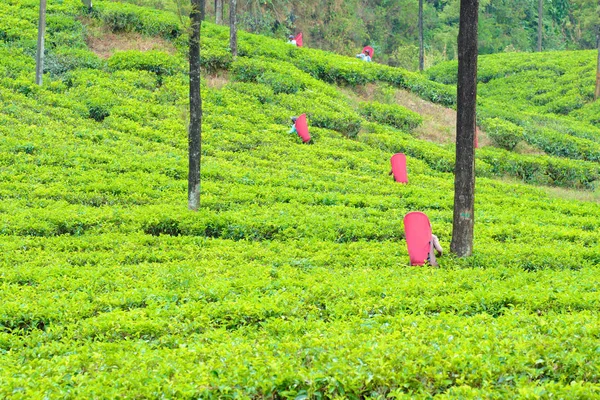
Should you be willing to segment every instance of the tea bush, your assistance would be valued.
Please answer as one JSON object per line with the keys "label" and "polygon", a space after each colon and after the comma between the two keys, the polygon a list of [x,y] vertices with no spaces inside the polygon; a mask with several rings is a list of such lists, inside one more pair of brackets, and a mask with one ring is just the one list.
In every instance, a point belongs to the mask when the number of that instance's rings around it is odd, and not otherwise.
{"label": "tea bush", "polygon": [[520,127],[508,121],[497,118],[485,119],[481,127],[486,131],[487,136],[499,147],[512,151],[521,140],[523,140],[523,128]]}
{"label": "tea bush", "polygon": [[93,16],[99,19],[114,32],[137,32],[145,35],[154,36],[159,36],[169,39],[175,39],[183,33],[183,27],[176,15],[127,3],[104,1],[100,0],[93,3]]}
{"label": "tea bush", "polygon": [[[523,138],[530,144],[549,154],[567,158],[597,161],[597,144],[600,137],[600,132],[595,114],[586,112],[594,107],[593,96],[596,53],[592,51],[579,52],[519,53],[483,56],[479,58],[478,79],[478,119],[480,124],[485,125],[488,118],[494,119],[493,125],[497,125],[499,119],[518,125],[524,132]],[[447,84],[455,84],[457,62],[439,64],[426,72],[431,79]],[[510,149],[512,144],[497,144],[501,147]],[[498,130],[494,126],[492,136],[497,136]]]}
{"label": "tea bush", "polygon": [[86,49],[75,49],[68,47],[58,47],[46,55],[44,62],[44,71],[54,76],[62,75],[69,71],[77,69],[102,69],[104,66],[104,62],[92,52]]}
{"label": "tea bush", "polygon": [[395,105],[385,104],[374,102],[362,102],[359,106],[361,114],[372,121],[393,126],[393,127],[410,132],[419,126],[422,122],[422,117],[418,114],[407,109],[401,106]]}
{"label": "tea bush", "polygon": [[109,70],[138,70],[147,71],[155,73],[159,76],[171,75],[185,71],[185,64],[183,60],[160,51],[148,51],[143,53],[136,51],[117,51],[108,59],[107,63]]}

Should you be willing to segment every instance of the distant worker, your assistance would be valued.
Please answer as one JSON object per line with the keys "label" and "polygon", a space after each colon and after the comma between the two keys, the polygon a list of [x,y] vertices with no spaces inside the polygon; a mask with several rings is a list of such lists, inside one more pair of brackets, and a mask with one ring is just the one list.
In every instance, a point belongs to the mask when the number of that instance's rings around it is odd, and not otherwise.
{"label": "distant worker", "polygon": [[287,43],[292,45],[297,46],[297,41],[295,39],[294,35],[289,35]]}
{"label": "distant worker", "polygon": [[370,55],[370,53],[368,49],[365,49],[365,50],[356,56],[358,58],[362,60],[367,62],[371,62],[372,61]]}

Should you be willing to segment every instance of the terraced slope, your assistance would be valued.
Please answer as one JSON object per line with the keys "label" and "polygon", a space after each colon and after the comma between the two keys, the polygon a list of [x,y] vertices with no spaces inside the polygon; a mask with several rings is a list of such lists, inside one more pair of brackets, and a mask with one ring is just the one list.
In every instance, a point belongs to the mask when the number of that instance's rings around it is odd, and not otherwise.
{"label": "terraced slope", "polygon": [[[492,148],[479,150],[491,161],[478,161],[475,256],[464,261],[444,254],[440,269],[408,267],[401,217],[412,209],[426,211],[445,249],[450,241],[452,206],[452,148],[414,139],[409,130],[418,117],[401,108],[375,104],[358,106],[335,86],[380,82],[401,87],[442,104],[452,105],[452,89],[418,75],[311,50],[295,49],[257,36],[241,35],[240,58],[234,62],[225,50],[226,30],[206,24],[204,65],[226,78],[224,85],[204,86],[202,211],[186,211],[186,83],[183,29],[172,15],[100,0],[91,19],[112,29],[159,35],[172,41],[179,54],[118,52],[104,62],[86,48],[79,0],[49,5],[49,66],[42,89],[33,84],[32,41],[35,37],[35,0],[13,0],[0,4],[0,185],[2,224],[0,228],[0,398],[240,398],[531,397],[592,397],[598,394],[599,279],[598,204],[550,198],[543,189],[494,179],[508,158],[515,168],[539,165],[584,169],[597,163],[518,155]],[[307,111],[315,144],[305,146],[287,132],[289,117]],[[388,175],[390,155],[399,150],[409,154],[409,185],[395,184]],[[548,183],[583,186],[587,176],[566,177],[555,167],[556,179]]]}

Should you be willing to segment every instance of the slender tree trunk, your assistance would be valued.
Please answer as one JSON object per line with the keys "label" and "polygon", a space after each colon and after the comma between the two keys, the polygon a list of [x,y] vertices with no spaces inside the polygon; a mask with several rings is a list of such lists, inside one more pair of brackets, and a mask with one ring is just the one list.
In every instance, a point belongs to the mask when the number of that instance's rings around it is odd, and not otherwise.
{"label": "slender tree trunk", "polygon": [[597,67],[596,84],[595,91],[594,100],[597,100],[600,96],[600,25],[597,29],[597,40],[598,54]]}
{"label": "slender tree trunk", "polygon": [[540,52],[542,51],[542,47],[543,25],[543,0],[538,0],[538,34],[537,51]]}
{"label": "slender tree trunk", "polygon": [[42,84],[43,71],[44,57],[44,40],[46,21],[46,0],[40,0],[38,32],[37,50],[36,57],[35,83],[41,86]]}
{"label": "slender tree trunk", "polygon": [[237,0],[230,0],[230,16],[229,14],[230,22],[230,46],[231,52],[233,57],[237,57],[237,23],[236,19],[237,7]]}
{"label": "slender tree trunk", "polygon": [[189,42],[190,89],[189,93],[190,111],[190,121],[188,133],[189,166],[188,177],[188,208],[191,210],[197,210],[200,205],[201,176],[200,172],[201,162],[201,138],[202,116],[202,102],[200,88],[200,48],[201,26],[204,15],[204,10],[205,0],[191,0],[191,4],[192,8],[190,13],[191,31]]}
{"label": "slender tree trunk", "polygon": [[222,24],[223,22],[223,0],[215,0],[215,13],[216,17],[215,20],[216,24]]}
{"label": "slender tree trunk", "polygon": [[422,71],[424,70],[424,49],[423,26],[423,0],[419,0],[418,24],[419,36],[419,70]]}
{"label": "slender tree trunk", "polygon": [[474,140],[476,128],[476,107],[478,36],[478,14],[479,0],[461,0],[458,42],[458,73],[457,96],[457,124],[454,203],[453,228],[451,250],[460,257],[472,255],[473,243],[474,211],[475,164],[474,159]]}
{"label": "slender tree trunk", "polygon": [[82,0],[83,5],[87,7],[88,11],[92,10],[92,0]]}

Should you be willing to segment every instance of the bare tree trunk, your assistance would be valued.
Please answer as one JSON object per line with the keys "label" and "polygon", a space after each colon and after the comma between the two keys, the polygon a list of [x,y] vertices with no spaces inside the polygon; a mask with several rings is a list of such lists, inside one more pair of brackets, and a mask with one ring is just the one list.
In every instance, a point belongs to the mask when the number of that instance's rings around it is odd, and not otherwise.
{"label": "bare tree trunk", "polygon": [[597,29],[597,40],[598,54],[597,67],[596,84],[595,91],[594,100],[597,100],[600,96],[600,25]]}
{"label": "bare tree trunk", "polygon": [[424,49],[423,26],[423,0],[419,0],[418,22],[419,38],[419,71],[424,71]]}
{"label": "bare tree trunk", "polygon": [[35,83],[41,86],[42,84],[43,71],[44,57],[44,38],[46,22],[46,0],[40,0],[39,18],[38,31],[38,36],[37,47],[36,60]]}
{"label": "bare tree trunk", "polygon": [[540,52],[542,51],[542,46],[543,24],[543,0],[538,0],[538,36],[537,51]]}
{"label": "bare tree trunk", "polygon": [[189,166],[188,177],[188,208],[191,210],[197,210],[200,205],[200,199],[201,177],[200,171],[201,163],[201,138],[202,116],[202,102],[200,88],[200,48],[201,24],[204,17],[204,10],[205,0],[191,0],[191,4],[190,21],[192,30],[190,36],[189,43],[190,89],[189,93],[190,111],[190,123],[188,133]]}
{"label": "bare tree trunk", "polygon": [[478,38],[478,14],[479,0],[461,0],[458,42],[458,72],[457,95],[457,127],[456,148],[455,185],[453,227],[451,250],[460,257],[472,255],[473,244],[474,210],[475,167],[474,158],[474,140],[476,128],[476,110]]}
{"label": "bare tree trunk", "polygon": [[230,20],[230,46],[231,52],[233,57],[237,57],[237,23],[236,19],[237,5],[237,0],[230,0],[230,16],[229,14]]}
{"label": "bare tree trunk", "polygon": [[216,17],[215,20],[216,24],[222,24],[223,22],[223,0],[215,0],[215,13]]}
{"label": "bare tree trunk", "polygon": [[92,0],[82,0],[83,5],[87,7],[88,11],[92,10]]}

